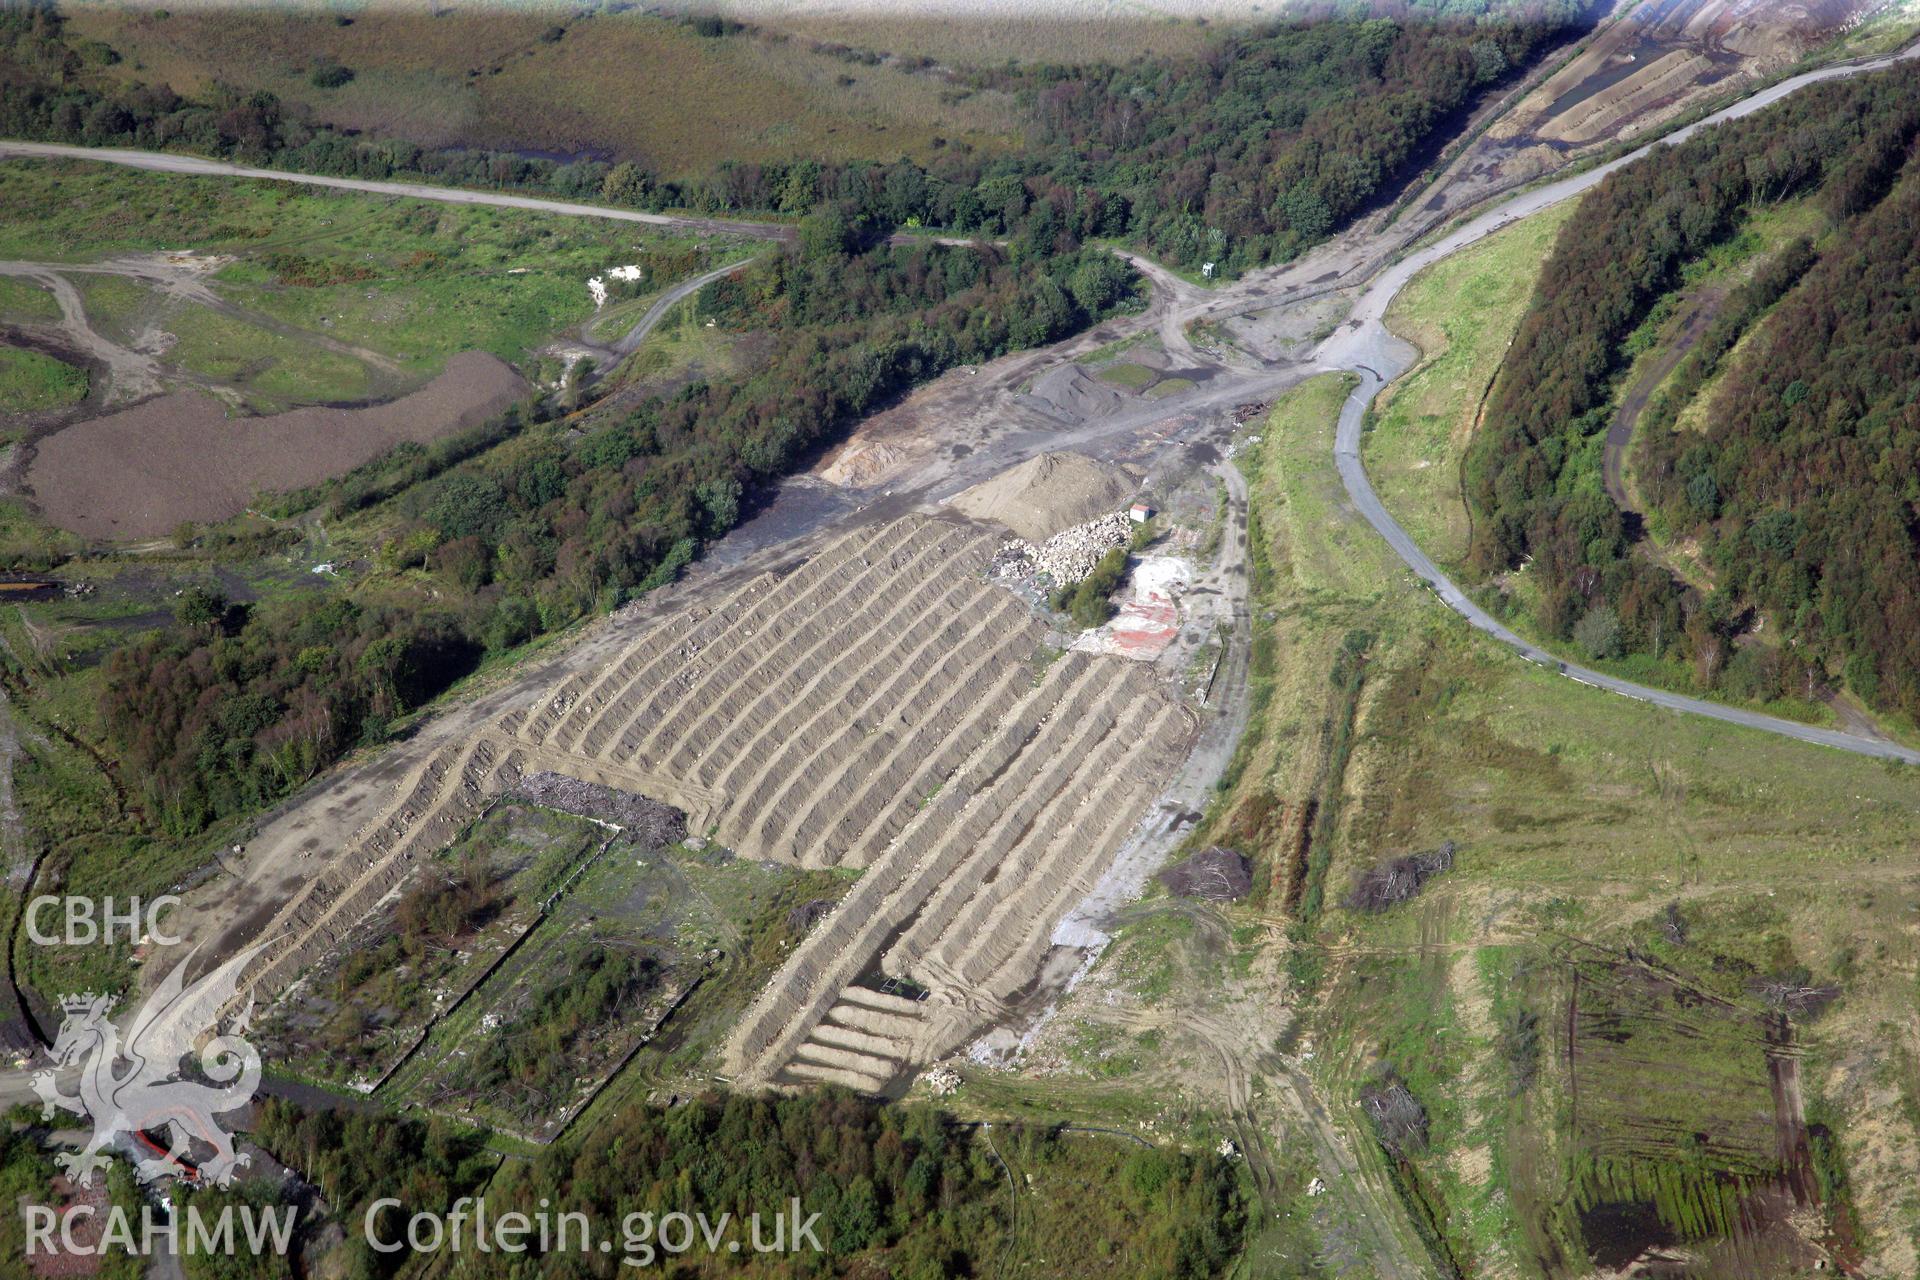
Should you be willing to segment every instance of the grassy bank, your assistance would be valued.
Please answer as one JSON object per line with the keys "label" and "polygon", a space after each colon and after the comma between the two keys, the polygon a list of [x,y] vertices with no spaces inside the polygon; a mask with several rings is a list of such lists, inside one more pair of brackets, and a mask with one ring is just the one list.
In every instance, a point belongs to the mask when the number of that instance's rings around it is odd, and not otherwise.
{"label": "grassy bank", "polygon": [[1366,442],[1367,471],[1382,499],[1423,548],[1442,565],[1451,566],[1465,555],[1469,530],[1467,512],[1461,497],[1459,463],[1504,354],[1506,342],[1532,298],[1533,281],[1573,205],[1568,203],[1521,222],[1436,264],[1400,293],[1385,316],[1388,329],[1420,347],[1421,360],[1412,371],[1383,391],[1373,407],[1373,428]]}
{"label": "grassy bank", "polygon": [[[1414,1214],[1440,1225],[1443,1252],[1469,1273],[1534,1273],[1544,1252],[1580,1247],[1576,1223],[1554,1210],[1561,1160],[1651,1122],[1630,1107],[1570,1128],[1571,1067],[1537,1028],[1565,1015],[1577,957],[1660,948],[1679,972],[1713,974],[1736,1019],[1757,1016],[1754,998],[1734,975],[1802,968],[1846,992],[1834,1009],[1795,1028],[1805,1047],[1804,1077],[1832,1095],[1851,1181],[1893,1192],[1917,1167],[1915,1115],[1885,1106],[1906,1093],[1898,1072],[1860,1068],[1897,1059],[1913,942],[1901,922],[1917,888],[1899,853],[1916,834],[1909,771],[1651,708],[1554,677],[1505,653],[1415,587],[1371,529],[1343,505],[1329,445],[1346,381],[1326,375],[1283,396],[1250,458],[1258,563],[1256,714],[1227,791],[1195,841],[1225,840],[1255,855],[1259,897],[1225,913],[1227,925],[1273,918],[1296,875],[1319,877],[1325,901],[1312,927],[1285,912],[1310,1070],[1339,1108],[1388,1078],[1402,1082],[1425,1112],[1426,1140],[1397,1166]],[[1377,916],[1356,912],[1344,900],[1357,875],[1378,861],[1455,841],[1455,863],[1412,902]],[[1677,1057],[1656,1038],[1646,1043],[1670,1072],[1665,1094],[1700,1087],[1701,1098],[1663,1103],[1715,1117],[1771,1106],[1744,1078],[1730,1083]],[[1344,768],[1331,768],[1326,727],[1345,697],[1338,659],[1355,631],[1368,635],[1367,672]],[[1891,1200],[1864,1211],[1878,1222],[1873,1244],[1898,1272],[1911,1247],[1905,1218]],[[1662,943],[1670,903],[1684,924],[1685,946]],[[1407,392],[1374,435],[1413,421]]]}
{"label": "grassy bank", "polygon": [[88,376],[84,371],[57,359],[24,349],[0,347],[0,415],[41,411],[71,405],[85,398],[88,387]]}

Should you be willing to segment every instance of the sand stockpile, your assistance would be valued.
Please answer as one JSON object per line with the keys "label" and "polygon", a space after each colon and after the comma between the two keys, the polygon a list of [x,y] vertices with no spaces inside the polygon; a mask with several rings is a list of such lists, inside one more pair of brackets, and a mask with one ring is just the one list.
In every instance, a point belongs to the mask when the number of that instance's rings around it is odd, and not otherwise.
{"label": "sand stockpile", "polygon": [[1075,453],[1059,452],[1040,455],[957,495],[950,505],[972,517],[999,522],[1030,541],[1042,542],[1061,532],[1126,507],[1136,489],[1135,481],[1120,469]]}

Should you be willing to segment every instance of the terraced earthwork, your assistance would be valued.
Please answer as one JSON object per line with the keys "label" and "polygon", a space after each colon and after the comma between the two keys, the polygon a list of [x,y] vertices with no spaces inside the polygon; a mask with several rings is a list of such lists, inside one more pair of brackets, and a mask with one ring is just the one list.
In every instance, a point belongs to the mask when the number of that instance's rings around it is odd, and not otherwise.
{"label": "terraced earthwork", "polygon": [[292,937],[260,984],[276,990],[402,883],[412,868],[527,772],[548,771],[661,800],[687,812],[690,827],[748,858],[863,870],[852,890],[789,957],[729,1040],[727,1070],[744,1083],[765,1086],[831,1081],[873,1091],[953,1048],[998,1016],[1037,972],[1054,924],[1094,882],[1190,743],[1196,721],[1141,663],[1074,652],[1046,661],[1043,624],[985,573],[1004,536],[979,523],[941,513],[856,528],[790,571],[757,575],[711,605],[695,603],[660,617],[608,660],[576,670],[478,735],[443,746],[405,779],[388,809],[285,908],[269,931]]}

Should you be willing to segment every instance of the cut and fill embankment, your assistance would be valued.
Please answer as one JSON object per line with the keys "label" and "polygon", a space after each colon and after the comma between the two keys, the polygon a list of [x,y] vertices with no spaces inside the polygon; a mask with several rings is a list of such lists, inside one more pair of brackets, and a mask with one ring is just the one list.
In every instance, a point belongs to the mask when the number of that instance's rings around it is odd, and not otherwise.
{"label": "cut and fill embankment", "polygon": [[789,859],[811,866],[870,864],[956,764],[1018,700],[1032,681],[1031,659],[1045,632],[1015,597],[983,580],[996,539],[972,522],[917,517],[852,531],[788,574],[759,576],[709,611],[684,611],[633,643],[610,667],[575,674],[506,728],[530,747],[651,781],[663,794],[684,796],[697,825],[711,825],[719,840],[747,856]]}
{"label": "cut and fill embankment", "polygon": [[[1039,970],[1054,925],[1096,880],[1191,740],[1194,717],[1171,699],[1143,667],[1123,660],[1070,654],[1059,660],[953,762],[937,764],[933,787],[848,896],[791,957],[729,1043],[729,1068],[747,1084],[800,1084],[827,1079],[873,1090],[907,1067],[949,1052],[996,1017]],[[900,984],[930,993],[923,1002],[874,1010],[874,988]]]}
{"label": "cut and fill embankment", "polygon": [[417,391],[389,403],[361,408],[308,407],[260,418],[228,418],[219,402],[200,392],[180,391],[68,427],[40,442],[26,475],[27,492],[48,522],[91,538],[162,537],[184,521],[209,522],[236,516],[261,493],[302,488],[343,473],[406,441],[424,443],[475,425],[504,410],[525,392],[525,383],[511,367],[491,355],[471,351],[453,357],[439,376]]}
{"label": "cut and fill embankment", "polygon": [[[1093,884],[1191,740],[1195,719],[1141,663],[1070,653],[1035,673],[1044,628],[1018,599],[985,577],[998,537],[973,521],[919,515],[854,529],[805,560],[660,613],[595,662],[582,662],[482,731],[450,740],[357,814],[330,813],[329,822],[357,832],[279,911],[268,932],[282,939],[257,986],[268,995],[344,938],[487,802],[534,769],[654,797],[685,809],[690,824],[746,857],[806,867],[867,867],[851,899],[818,924],[753,1010],[730,1051],[735,1072],[755,1084],[792,1084],[828,1078],[875,1091],[989,1023],[1038,972],[1056,922]],[[876,990],[899,985],[930,996],[922,1002]]]}

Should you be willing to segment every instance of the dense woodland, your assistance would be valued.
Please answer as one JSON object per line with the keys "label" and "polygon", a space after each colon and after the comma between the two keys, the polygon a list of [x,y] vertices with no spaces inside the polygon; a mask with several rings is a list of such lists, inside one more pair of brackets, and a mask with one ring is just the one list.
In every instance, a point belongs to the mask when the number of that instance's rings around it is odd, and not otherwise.
{"label": "dense woodland", "polygon": [[[1574,0],[1541,0],[1537,3],[1489,6],[1472,21],[1434,21],[1425,16],[1281,25],[1261,34],[1224,40],[1211,56],[1197,61],[1147,60],[1126,65],[1015,70],[982,79],[1017,93],[1030,107],[1038,132],[1018,177],[1037,200],[1055,200],[1071,211],[1094,205],[1105,223],[1158,258],[1193,267],[1212,259],[1229,273],[1292,257],[1345,224],[1382,195],[1420,158],[1448,137],[1480,94],[1577,29],[1593,7]],[[983,225],[1014,226],[1020,200],[1004,211],[978,187]]]}
{"label": "dense woodland", "polygon": [[[1412,3],[1400,18],[1286,23],[1246,35],[1224,35],[1204,58],[1144,59],[1125,65],[1034,67],[954,73],[974,86],[1011,92],[1031,119],[1025,146],[987,159],[954,147],[928,168],[908,162],[737,164],[724,162],[696,181],[663,181],[639,163],[582,159],[565,163],[507,152],[423,149],[402,139],[352,137],[294,113],[270,93],[218,89],[205,101],[186,101],[166,85],[100,89],[97,68],[118,55],[103,46],[74,47],[51,7],[6,0],[0,4],[0,136],[191,151],[294,170],[378,179],[415,175],[465,186],[519,188],[656,210],[799,215],[832,203],[854,222],[888,228],[925,225],[990,236],[1017,236],[1044,252],[1070,251],[1091,237],[1123,238],[1166,260],[1192,267],[1214,260],[1230,272],[1289,257],[1325,237],[1382,195],[1452,132],[1483,93],[1577,31],[1599,6],[1594,0]],[[715,39],[736,38],[739,24],[715,23],[698,29]],[[1372,6],[1323,5],[1339,16]]]}
{"label": "dense woodland", "polygon": [[[1743,697],[1805,696],[1822,682],[1827,658],[1840,658],[1859,693],[1920,711],[1920,671],[1910,652],[1917,563],[1909,470],[1898,463],[1915,429],[1911,182],[1890,198],[1920,132],[1920,73],[1911,67],[1804,90],[1762,114],[1700,134],[1667,157],[1613,174],[1569,218],[1515,339],[1468,460],[1468,490],[1475,517],[1471,562],[1488,575],[1529,564],[1538,627],[1600,659],[1632,654],[1688,661],[1695,684]],[[1718,577],[1711,592],[1682,583],[1655,557],[1635,553],[1630,525],[1602,488],[1602,452],[1618,378],[1631,360],[1634,333],[1707,251],[1738,235],[1751,209],[1799,197],[1816,198],[1836,228],[1818,247],[1789,243],[1736,292],[1642,429],[1642,484],[1671,531],[1704,536]],[[1706,437],[1673,433],[1677,410],[1755,324],[1760,326],[1712,402]],[[1758,605],[1786,627],[1793,645],[1743,643]]]}
{"label": "dense woodland", "polygon": [[1711,400],[1704,438],[1667,435],[1648,453],[1649,495],[1678,533],[1701,536],[1722,590],[1778,619],[1796,640],[1841,662],[1847,684],[1865,699],[1920,714],[1920,421],[1920,272],[1916,272],[1914,233],[1920,225],[1920,165],[1909,159],[1907,176],[1892,195],[1852,224],[1812,266],[1742,353]]}
{"label": "dense woodland", "polygon": [[[398,1197],[406,1210],[388,1210],[378,1226],[384,1239],[402,1238],[408,1213],[437,1210],[485,1185],[489,1214],[577,1211],[618,1243],[628,1214],[730,1214],[746,1240],[745,1219],[801,1205],[802,1215],[820,1214],[815,1230],[826,1252],[757,1256],[748,1247],[717,1260],[728,1275],[875,1274],[911,1280],[990,1274],[1008,1260],[1048,1259],[1050,1274],[1195,1279],[1220,1274],[1239,1252],[1247,1219],[1234,1166],[1223,1157],[1137,1147],[1109,1137],[997,1126],[990,1146],[945,1115],[922,1106],[883,1105],[832,1091],[798,1098],[705,1097],[670,1108],[634,1106],[609,1117],[586,1138],[566,1137],[526,1162],[508,1161],[487,1181],[496,1160],[476,1140],[441,1123],[305,1110],[271,1099],[263,1106],[256,1135],[264,1146],[317,1182],[347,1232],[348,1275],[373,1279],[405,1267],[405,1255],[377,1255],[361,1243],[358,1224],[375,1198]],[[480,1255],[470,1250],[462,1256],[462,1276],[570,1278],[632,1274],[620,1254]],[[1009,1178],[1020,1188],[1018,1232],[1009,1233]],[[686,1262],[705,1275],[697,1253]]]}

